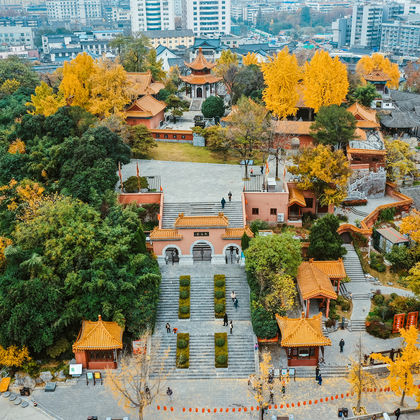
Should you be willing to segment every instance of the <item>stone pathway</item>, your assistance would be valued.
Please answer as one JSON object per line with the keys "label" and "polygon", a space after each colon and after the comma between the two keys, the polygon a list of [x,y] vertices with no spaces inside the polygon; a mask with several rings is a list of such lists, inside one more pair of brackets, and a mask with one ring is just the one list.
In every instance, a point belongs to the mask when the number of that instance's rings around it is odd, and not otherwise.
{"label": "stone pathway", "polygon": [[[158,354],[153,369],[156,375],[162,366],[162,360],[165,359],[162,373],[172,379],[235,378],[246,378],[255,371],[255,354],[254,346],[256,339],[253,333],[250,320],[249,291],[244,268],[237,265],[216,265],[202,263],[190,266],[169,265],[161,267],[162,279],[155,332],[152,338],[152,345],[158,346]],[[229,335],[229,328],[223,326],[223,320],[214,318],[214,295],[213,278],[214,274],[226,274],[226,303],[228,318],[233,321],[233,334]],[[175,365],[176,353],[176,335],[167,333],[165,327],[166,322],[170,322],[172,328],[177,327],[179,333],[190,333],[190,367],[186,369],[176,369]],[[191,275],[190,319],[184,320],[178,320],[179,275]],[[228,369],[214,368],[214,336],[216,332],[228,332]],[[238,309],[234,308],[230,295],[234,289],[239,302]]]}

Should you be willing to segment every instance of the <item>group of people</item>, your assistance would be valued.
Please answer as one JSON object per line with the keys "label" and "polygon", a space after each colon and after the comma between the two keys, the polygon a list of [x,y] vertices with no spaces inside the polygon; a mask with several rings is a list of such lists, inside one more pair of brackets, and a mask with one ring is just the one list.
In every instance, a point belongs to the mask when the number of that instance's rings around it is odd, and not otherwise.
{"label": "group of people", "polygon": [[[223,326],[229,326],[230,332],[230,334],[233,334],[233,323],[231,319],[229,322],[228,317],[226,311],[223,318]],[[236,310],[238,307],[238,299],[237,299],[235,291],[232,290],[231,294],[231,298]]]}
{"label": "group of people", "polygon": [[[166,326],[166,329],[167,333],[171,333],[171,327],[169,322],[167,322],[165,328]],[[173,334],[177,334],[178,329],[175,326],[172,330]]]}
{"label": "group of people", "polygon": [[[224,209],[225,205],[226,205],[226,201],[224,197],[222,197],[221,202],[222,209]],[[230,191],[229,190],[228,197],[229,202],[233,201],[232,200],[232,192]]]}

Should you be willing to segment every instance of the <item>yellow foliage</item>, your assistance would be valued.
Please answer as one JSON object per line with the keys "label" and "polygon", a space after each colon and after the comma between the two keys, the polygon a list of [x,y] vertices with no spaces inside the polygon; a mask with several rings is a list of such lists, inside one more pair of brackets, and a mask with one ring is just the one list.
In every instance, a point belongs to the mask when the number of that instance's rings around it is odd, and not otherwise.
{"label": "yellow foliage", "polygon": [[222,50],[220,58],[219,57],[216,61],[216,65],[214,69],[215,73],[221,76],[223,75],[227,68],[231,65],[238,65],[238,58],[236,54],[234,53],[229,49],[225,50]]}
{"label": "yellow foliage", "polygon": [[407,234],[415,241],[420,243],[420,213],[418,212],[414,212],[409,215],[403,218],[401,222],[400,229],[401,233],[406,234]]}
{"label": "yellow foliage", "polygon": [[18,80],[14,79],[6,79],[0,87],[0,94],[3,95],[9,95],[13,93],[17,90],[18,90],[20,86],[20,82]]}
{"label": "yellow foliage", "polygon": [[283,119],[290,115],[295,115],[297,111],[297,105],[299,98],[298,89],[298,83],[302,76],[295,55],[290,55],[287,47],[272,57],[268,63],[261,63],[261,69],[263,73],[266,87],[263,92],[263,98],[266,104],[267,108],[280,118]]}
{"label": "yellow foliage", "polygon": [[408,285],[412,291],[418,295],[420,295],[420,262],[418,262],[409,270],[409,274],[405,279]]}
{"label": "yellow foliage", "polygon": [[4,253],[5,249],[13,243],[12,240],[6,237],[1,237],[0,235],[0,267],[4,267],[3,266],[5,262],[5,257]]}
{"label": "yellow foliage", "polygon": [[411,150],[409,144],[399,139],[391,140],[384,139],[385,146],[387,151],[386,158],[386,163],[387,177],[392,181],[401,179],[407,175],[412,174],[417,170],[414,160],[415,152]]}
{"label": "yellow foliage", "polygon": [[304,99],[306,106],[313,108],[316,113],[323,106],[328,106],[333,104],[340,105],[344,101],[348,91],[349,85],[346,66],[340,62],[338,57],[332,58],[325,50],[317,50],[310,62],[306,62],[304,66],[304,73],[303,77],[304,87]]}
{"label": "yellow foliage", "polygon": [[29,352],[26,346],[24,346],[20,349],[16,346],[12,345],[5,349],[0,345],[0,365],[11,367],[20,367],[26,362],[30,360]]}
{"label": "yellow foliage", "polygon": [[247,52],[249,53],[245,56],[243,56],[242,62],[244,66],[254,65],[258,65],[259,63],[258,58],[256,53],[252,52]]}
{"label": "yellow foliage", "polygon": [[400,76],[400,75],[397,63],[391,63],[390,60],[379,53],[375,53],[371,56],[363,56],[358,62],[356,68],[356,72],[361,76],[364,81],[363,76],[370,73],[374,70],[380,70],[384,72],[391,80],[387,82],[387,86],[391,88],[398,89]]}
{"label": "yellow foliage", "polygon": [[382,361],[388,365],[389,375],[387,379],[389,385],[395,394],[402,397],[399,405],[403,405],[405,395],[406,396],[419,395],[419,389],[414,385],[413,371],[420,366],[420,349],[418,346],[418,330],[413,325],[408,329],[401,329],[400,333],[403,338],[403,342],[401,355],[399,356],[393,361],[388,357],[376,353],[371,355],[372,359]]}
{"label": "yellow foliage", "polygon": [[114,114],[123,115],[124,108],[130,101],[129,88],[125,70],[121,65],[104,58],[95,61],[92,57],[84,52],[69,62],[65,62],[59,73],[63,76],[60,84],[58,93],[54,94],[53,89],[43,82],[36,88],[35,95],[31,96],[32,102],[28,104],[35,107],[35,113],[47,116],[56,112],[58,108],[65,105],[79,106],[96,115],[104,117]]}
{"label": "yellow foliage", "polygon": [[35,95],[31,95],[31,102],[28,102],[26,105],[34,107],[33,114],[41,114],[47,116],[54,114],[59,108],[64,106],[65,102],[63,96],[60,92],[56,94],[54,93],[52,88],[42,81],[40,85],[35,88]]}
{"label": "yellow foliage", "polygon": [[351,174],[349,163],[342,150],[331,151],[330,147],[321,144],[314,148],[305,148],[298,155],[293,158],[295,166],[290,167],[289,171],[293,174],[300,176],[300,180],[297,185],[298,188],[304,190],[311,190],[315,192],[322,205],[338,204],[346,197],[347,193],[346,189],[348,180]]}
{"label": "yellow foliage", "polygon": [[20,154],[24,154],[26,149],[25,144],[22,140],[18,139],[17,139],[9,145],[8,153],[13,154],[19,153]]}
{"label": "yellow foliage", "polygon": [[295,300],[297,293],[295,284],[291,276],[280,273],[277,273],[272,275],[270,291],[264,298],[264,304],[265,308],[269,311],[278,313],[282,311],[287,311],[293,308]]}

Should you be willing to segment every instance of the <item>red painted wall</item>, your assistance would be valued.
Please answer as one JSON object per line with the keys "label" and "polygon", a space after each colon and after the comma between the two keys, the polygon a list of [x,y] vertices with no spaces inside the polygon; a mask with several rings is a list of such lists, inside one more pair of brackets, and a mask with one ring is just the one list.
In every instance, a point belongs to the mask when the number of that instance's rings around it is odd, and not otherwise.
{"label": "red painted wall", "polygon": [[164,110],[162,110],[162,111],[153,117],[149,118],[141,118],[129,117],[129,115],[126,119],[126,123],[129,125],[133,126],[141,124],[145,125],[148,129],[155,129],[159,127],[160,126],[160,122],[164,120]]}
{"label": "red painted wall", "polygon": [[193,132],[190,130],[181,130],[161,129],[154,129],[156,130],[151,130],[151,133],[153,137],[157,140],[159,140],[163,141],[168,140],[177,141],[175,140],[184,141],[193,141]]}
{"label": "red painted wall", "polygon": [[143,204],[148,204],[155,203],[160,204],[161,198],[162,193],[124,193],[118,195],[118,200],[120,204],[128,204],[135,203],[140,205]]}

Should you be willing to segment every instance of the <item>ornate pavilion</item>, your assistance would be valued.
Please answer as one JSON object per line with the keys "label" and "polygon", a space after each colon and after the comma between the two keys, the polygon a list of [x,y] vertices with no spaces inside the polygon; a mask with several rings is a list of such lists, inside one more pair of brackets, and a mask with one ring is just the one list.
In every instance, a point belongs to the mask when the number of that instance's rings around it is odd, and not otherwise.
{"label": "ornate pavilion", "polygon": [[217,95],[217,85],[221,78],[211,73],[211,69],[215,66],[215,63],[210,62],[204,57],[201,46],[196,57],[191,63],[185,62],[185,65],[191,69],[191,74],[184,76],[180,76],[181,80],[187,85],[187,92],[191,99],[200,98],[206,99],[208,97]]}

